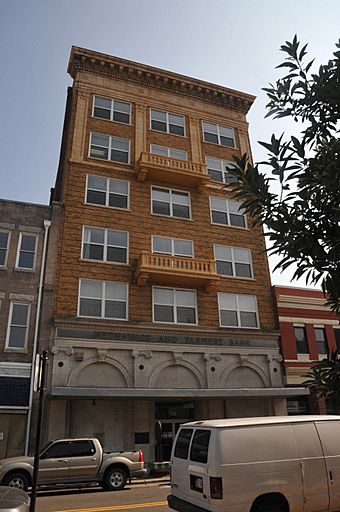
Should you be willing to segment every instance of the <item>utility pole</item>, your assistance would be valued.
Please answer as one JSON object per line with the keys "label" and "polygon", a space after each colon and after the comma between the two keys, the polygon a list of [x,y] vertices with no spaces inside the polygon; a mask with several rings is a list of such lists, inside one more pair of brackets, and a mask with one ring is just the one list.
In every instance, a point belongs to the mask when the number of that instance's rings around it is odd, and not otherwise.
{"label": "utility pole", "polygon": [[47,351],[43,351],[43,353],[39,355],[39,377],[38,381],[39,397],[38,416],[37,420],[36,435],[35,448],[34,463],[32,483],[31,499],[30,506],[30,512],[35,512],[36,497],[38,476],[40,451],[41,441],[41,430],[42,424],[43,412],[45,389],[46,372],[46,368],[48,357]]}

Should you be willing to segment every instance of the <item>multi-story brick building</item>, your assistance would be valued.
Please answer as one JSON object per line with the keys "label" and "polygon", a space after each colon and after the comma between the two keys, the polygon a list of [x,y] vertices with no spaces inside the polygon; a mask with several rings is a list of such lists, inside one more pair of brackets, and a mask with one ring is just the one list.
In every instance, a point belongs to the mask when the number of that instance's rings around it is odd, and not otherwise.
{"label": "multi-story brick building", "polygon": [[[228,417],[285,413],[287,391],[283,386],[280,358],[271,287],[262,230],[252,226],[233,198],[228,185],[232,179],[228,171],[234,155],[250,154],[246,115],[254,99],[249,95],[195,79],[73,46],[68,70],[74,81],[68,95],[60,163],[53,198],[63,204],[54,319],[56,331],[52,349],[48,437],[88,435],[98,435],[106,449],[143,448],[147,460],[168,459],[173,436],[180,422],[196,418]],[[160,439],[157,433],[160,426],[163,433]]]}
{"label": "multi-story brick building", "polygon": [[[327,354],[340,349],[340,331],[339,318],[325,304],[325,298],[321,290],[286,286],[273,286],[281,335],[281,347],[287,386],[292,388],[299,387],[307,380],[306,376],[312,364],[327,357]],[[289,398],[287,402],[289,414],[297,414],[313,412],[325,413],[325,407],[323,402],[317,402],[311,397],[296,396]]]}
{"label": "multi-story brick building", "polygon": [[31,383],[32,362],[34,358],[38,342],[38,326],[40,322],[39,289],[42,293],[42,284],[41,267],[50,225],[51,210],[49,206],[4,200],[0,200],[0,458],[23,453],[28,439],[28,423],[30,423],[33,394]]}

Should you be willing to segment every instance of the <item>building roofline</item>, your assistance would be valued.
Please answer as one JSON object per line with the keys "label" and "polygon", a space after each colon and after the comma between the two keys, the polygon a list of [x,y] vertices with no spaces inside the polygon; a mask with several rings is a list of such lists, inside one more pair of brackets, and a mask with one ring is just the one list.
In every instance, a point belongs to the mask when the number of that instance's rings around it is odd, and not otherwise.
{"label": "building roofline", "polygon": [[12,204],[26,206],[32,206],[42,208],[50,209],[50,207],[48,204],[44,204],[34,203],[22,201],[6,199],[0,198],[0,205],[8,203],[8,204]]}
{"label": "building roofline", "polygon": [[68,67],[68,72],[75,81],[79,72],[85,71],[108,76],[142,85],[164,90],[184,96],[195,98],[201,101],[207,102],[246,114],[255,100],[255,96],[190,77],[154,67],[76,46],[72,46],[70,56]]}

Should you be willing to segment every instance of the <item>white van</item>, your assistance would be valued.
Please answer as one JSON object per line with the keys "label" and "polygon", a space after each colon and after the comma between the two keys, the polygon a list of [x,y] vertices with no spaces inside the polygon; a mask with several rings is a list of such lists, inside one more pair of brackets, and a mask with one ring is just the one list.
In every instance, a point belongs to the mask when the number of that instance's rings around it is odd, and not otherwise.
{"label": "white van", "polygon": [[169,507],[180,512],[307,512],[340,511],[340,416],[276,416],[270,417],[212,420],[191,422],[182,425],[177,434],[171,455],[171,493],[168,497]]}

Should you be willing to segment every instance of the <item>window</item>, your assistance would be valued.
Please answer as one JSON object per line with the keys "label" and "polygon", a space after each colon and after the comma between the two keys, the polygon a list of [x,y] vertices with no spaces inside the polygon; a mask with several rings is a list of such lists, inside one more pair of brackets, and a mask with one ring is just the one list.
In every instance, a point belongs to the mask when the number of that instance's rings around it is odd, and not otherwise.
{"label": "window", "polygon": [[206,463],[208,456],[208,448],[210,439],[211,431],[209,430],[197,429],[194,434],[190,452],[190,460],[195,462]]}
{"label": "window", "polygon": [[72,441],[70,442],[71,454],[72,457],[80,457],[89,456],[87,457],[93,456],[96,452],[96,450],[93,441],[87,440],[82,440],[80,441]]}
{"label": "window", "polygon": [[151,109],[150,117],[151,121],[150,125],[151,129],[168,133],[173,134],[184,136],[185,134],[185,120],[184,116],[170,113],[162,111]]}
{"label": "window", "polygon": [[127,102],[116,100],[106,98],[98,96],[94,96],[93,109],[93,116],[96,117],[113,121],[130,124],[131,118],[131,104]]}
{"label": "window", "polygon": [[128,139],[111,136],[95,133],[90,133],[90,151],[89,156],[106,160],[113,161],[126,164],[130,164],[130,142]]}
{"label": "window", "polygon": [[190,205],[190,198],[189,193],[168,189],[156,188],[152,188],[152,212],[157,214],[170,216],[184,218],[191,218]]}
{"label": "window", "polygon": [[86,202],[89,203],[103,205],[118,208],[129,209],[129,181],[117,179],[113,179],[98,176],[88,175],[87,178]]}
{"label": "window", "polygon": [[56,442],[51,445],[42,453],[41,457],[42,459],[59,458],[69,458],[71,455],[71,443],[69,442]]}
{"label": "window", "polygon": [[182,150],[165,147],[156,145],[151,145],[150,148],[152,154],[155,154],[167,157],[180,159],[183,160],[187,160],[188,158],[187,152]]}
{"label": "window", "polygon": [[315,335],[317,347],[317,350],[318,354],[323,355],[328,353],[328,346],[327,342],[325,329],[322,327],[315,327]]}
{"label": "window", "polygon": [[173,238],[164,237],[160,236],[152,236],[152,252],[155,253],[169,254],[174,256],[178,256],[193,257],[193,242],[189,240],[185,240]]}
{"label": "window", "polygon": [[5,267],[7,262],[7,256],[9,244],[10,234],[8,231],[2,231],[1,229],[0,234],[0,267]]}
{"label": "window", "polygon": [[89,227],[85,226],[83,230],[83,239],[82,258],[117,263],[128,263],[128,233],[123,231],[118,231],[102,228]]}
{"label": "window", "polygon": [[22,303],[16,303],[12,302],[10,306],[9,320],[7,334],[6,347],[16,349],[25,349],[27,344],[28,331],[30,310],[30,305]]}
{"label": "window", "polygon": [[307,340],[305,327],[301,326],[295,326],[294,329],[295,339],[296,337],[297,353],[300,354],[309,354],[309,352]]}
{"label": "window", "polygon": [[196,291],[188,290],[153,287],[153,321],[156,322],[172,323],[187,324],[196,324],[197,320]]}
{"label": "window", "polygon": [[219,293],[218,295],[220,319],[220,325],[223,327],[232,327],[255,328],[259,327],[257,309],[257,304],[256,297],[252,295],[235,294],[227,293]]}
{"label": "window", "polygon": [[234,129],[229,127],[222,126],[220,125],[207,122],[203,122],[203,134],[204,142],[208,142],[228,147],[235,148],[235,138]]}
{"label": "window", "polygon": [[182,428],[179,433],[176,443],[174,454],[175,457],[183,459],[187,459],[188,457],[188,453],[191,439],[193,431],[192,429]]}
{"label": "window", "polygon": [[218,245],[214,245],[214,251],[218,274],[229,276],[251,278],[253,275],[252,271],[251,254],[250,250],[241,248]]}
{"label": "window", "polygon": [[234,183],[238,182],[237,178],[233,175],[229,173],[229,169],[236,166],[232,162],[210,157],[206,157],[206,161],[207,169],[209,175],[213,180],[221,182],[227,184]]}
{"label": "window", "polygon": [[36,245],[37,239],[37,235],[21,233],[20,234],[19,242],[16,265],[16,268],[27,269],[34,269],[35,263]]}
{"label": "window", "polygon": [[211,220],[213,224],[217,224],[230,225],[230,226],[246,228],[247,227],[245,214],[243,213],[243,209],[240,208],[240,203],[235,201],[217,197],[210,197]]}
{"label": "window", "polygon": [[80,284],[79,306],[78,313],[81,316],[103,318],[123,320],[127,320],[128,287],[127,283],[81,279]]}

